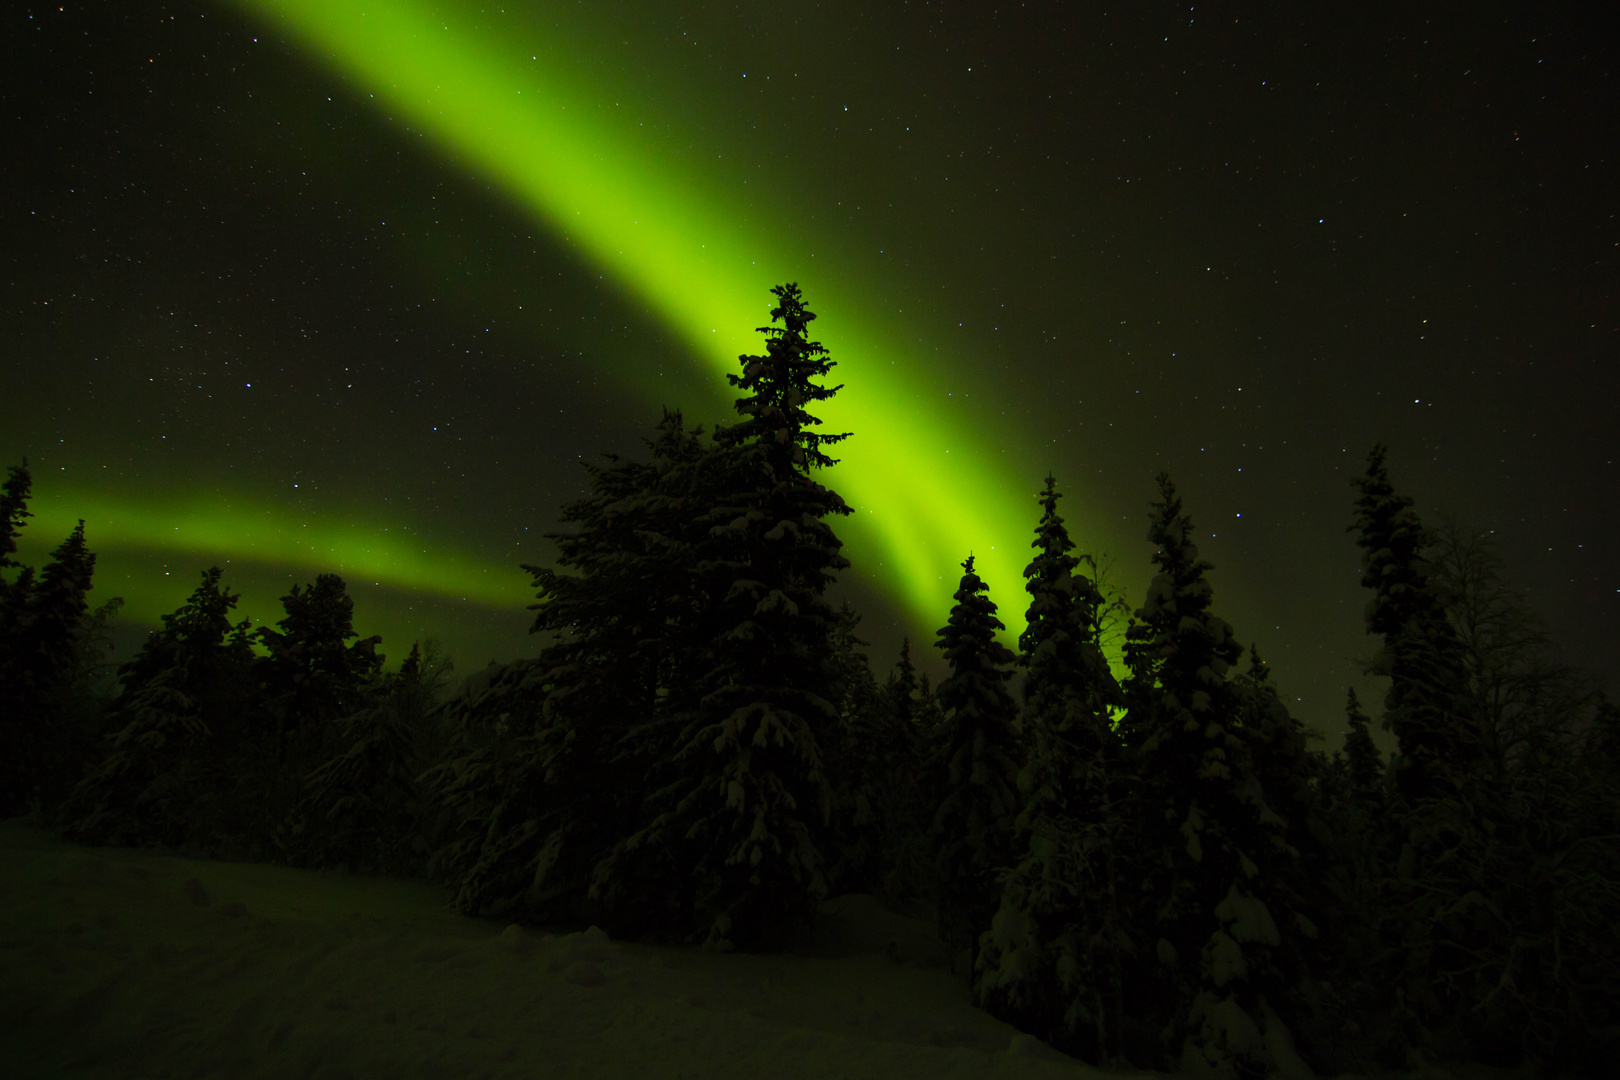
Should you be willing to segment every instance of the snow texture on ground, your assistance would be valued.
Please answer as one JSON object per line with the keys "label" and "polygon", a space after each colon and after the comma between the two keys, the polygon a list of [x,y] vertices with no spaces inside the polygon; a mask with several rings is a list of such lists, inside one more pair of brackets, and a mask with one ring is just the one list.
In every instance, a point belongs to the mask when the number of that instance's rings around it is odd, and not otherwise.
{"label": "snow texture on ground", "polygon": [[388,1080],[502,1078],[817,1078],[1069,1080],[1159,1075],[1105,1073],[1066,1057],[969,1005],[966,977],[952,974],[928,921],[892,914],[867,895],[828,900],[810,942],[788,955],[716,954],[615,942],[596,929],[553,933],[451,914],[443,890],[427,884],[71,845],[15,821],[0,823],[0,1078],[40,1078],[253,1077]]}
{"label": "snow texture on ground", "polygon": [[425,1078],[530,1077],[743,1078],[1069,1078],[1098,1073],[971,1007],[964,977],[952,975],[927,923],[888,913],[870,897],[853,895],[829,901],[811,942],[790,955],[711,954],[609,941],[599,930],[556,934],[448,913],[443,889],[424,884],[70,845],[16,822],[0,823],[0,1075],[12,1080],[36,1077]]}

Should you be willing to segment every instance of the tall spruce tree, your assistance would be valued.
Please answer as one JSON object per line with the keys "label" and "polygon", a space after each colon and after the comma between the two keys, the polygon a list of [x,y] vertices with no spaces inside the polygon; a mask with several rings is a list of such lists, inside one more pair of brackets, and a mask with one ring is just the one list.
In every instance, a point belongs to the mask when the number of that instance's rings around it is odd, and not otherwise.
{"label": "tall spruce tree", "polygon": [[837,733],[839,669],[835,639],[841,619],[823,593],[848,562],[827,519],[851,512],[839,495],[814,480],[815,471],[836,463],[824,450],[847,436],[821,433],[810,409],[840,389],[819,382],[834,366],[824,347],[806,336],[813,314],[794,284],[773,288],[776,297],[764,355],[739,357],[743,373],[728,376],[740,393],[735,407],[744,419],[716,431],[718,496],[699,522],[707,529],[694,571],[704,597],[691,662],[694,694],[678,713],[681,732],[648,806],[652,819],[619,846],[598,877],[597,895],[627,894],[627,882],[657,865],[672,903],[665,920],[669,932],[720,947],[774,948],[809,922],[826,889],[825,860],[832,796],[823,756]]}
{"label": "tall spruce tree", "polygon": [[1100,1064],[1122,1054],[1124,961],[1132,947],[1121,906],[1135,898],[1121,895],[1117,861],[1125,818],[1117,804],[1127,796],[1119,774],[1120,756],[1109,713],[1124,700],[1100,647],[1102,597],[1094,579],[1080,568],[1096,566],[1088,556],[1077,556],[1057,506],[1061,495],[1048,475],[1025,585],[1031,599],[1017,662],[1026,672],[1022,726],[1026,755],[1017,783],[1024,802],[1013,829],[1014,868],[1002,885],[999,910],[983,943],[976,971],[976,995],[982,1006],[1089,1060]]}
{"label": "tall spruce tree", "polygon": [[74,660],[88,610],[87,595],[91,587],[96,558],[86,544],[83,520],[56,550],[37,580],[31,580],[26,598],[20,601],[5,662],[22,710],[41,708],[56,683],[74,668]]}
{"label": "tall spruce tree", "polygon": [[1268,891],[1262,875],[1277,868],[1273,853],[1283,849],[1286,824],[1267,804],[1238,729],[1241,705],[1228,673],[1242,653],[1229,625],[1211,611],[1213,591],[1206,575],[1213,565],[1201,558],[1192,539],[1193,526],[1168,475],[1161,473],[1149,531],[1158,570],[1127,634],[1127,713],[1120,727],[1139,777],[1144,850],[1159,857],[1146,868],[1144,890],[1156,906],[1147,933],[1156,938],[1162,990],[1158,997],[1167,1037],[1160,1066],[1174,1062],[1193,1074],[1228,1076],[1283,1067],[1276,1054],[1287,1042],[1287,1027],[1270,1009],[1265,991],[1278,989],[1271,953],[1281,942],[1282,911],[1274,914],[1260,894]]}
{"label": "tall spruce tree", "polygon": [[1095,578],[1096,566],[1090,555],[1072,556],[1075,546],[1056,507],[1061,497],[1050,474],[1040,500],[1043,511],[1032,546],[1038,552],[1025,570],[1026,588],[1031,597],[1016,663],[1025,670],[1023,726],[1033,753],[1026,814],[1033,818],[1049,807],[1066,808],[1080,789],[1066,789],[1067,784],[1094,769],[1106,771],[1115,743],[1109,712],[1125,702],[1102,651],[1101,632],[1105,603]]}
{"label": "tall spruce tree", "polygon": [[1429,581],[1433,570],[1424,553],[1432,543],[1409,497],[1396,492],[1388,477],[1385,446],[1377,444],[1369,454],[1366,472],[1354,482],[1357,489],[1357,545],[1363,549],[1362,585],[1373,592],[1366,611],[1367,631],[1382,638],[1383,646],[1370,666],[1373,673],[1390,679],[1382,724],[1398,737],[1399,755],[1395,762],[1395,790],[1409,804],[1454,793],[1481,760],[1479,737],[1462,723],[1458,698],[1462,690],[1461,647],[1445,613],[1443,599]]}
{"label": "tall spruce tree", "polygon": [[975,969],[980,934],[989,928],[999,900],[998,875],[1012,864],[1012,830],[1020,808],[1016,780],[1022,753],[1016,723],[1017,708],[1008,687],[1015,655],[995,638],[1004,626],[970,555],[962,565],[964,571],[947,624],[937,632],[936,646],[942,650],[952,673],[940,683],[937,700],[944,719],[931,768],[943,793],[932,822],[931,839],[938,880],[940,931],[954,953],[965,946],[970,950],[970,973]]}
{"label": "tall spruce tree", "polygon": [[1245,754],[1255,786],[1249,790],[1249,798],[1266,806],[1285,822],[1281,867],[1292,861],[1292,871],[1273,876],[1273,887],[1287,881],[1286,891],[1294,891],[1288,905],[1301,914],[1309,907],[1297,890],[1309,888],[1309,881],[1298,876],[1307,861],[1318,861],[1312,821],[1320,806],[1319,791],[1329,766],[1322,755],[1308,748],[1310,740],[1322,738],[1291,714],[1272,680],[1269,665],[1260,657],[1257,645],[1251,643],[1248,668],[1233,681],[1238,703],[1237,731],[1245,745]]}
{"label": "tall spruce tree", "polygon": [[1397,493],[1388,477],[1385,446],[1377,445],[1369,454],[1366,472],[1356,480],[1357,544],[1363,549],[1362,585],[1372,591],[1367,607],[1367,631],[1383,640],[1369,670],[1389,679],[1382,723],[1399,741],[1392,761],[1391,846],[1396,852],[1394,874],[1385,879],[1378,905],[1395,1006],[1393,1018],[1405,1043],[1435,1053],[1437,1039],[1458,1038],[1458,1021],[1469,1012],[1475,989],[1468,973],[1485,969],[1476,959],[1495,950],[1485,939],[1491,929],[1454,904],[1474,892],[1482,902],[1492,891],[1469,886],[1491,845],[1480,843],[1482,830],[1495,830],[1491,802],[1502,797],[1501,783],[1488,774],[1485,745],[1469,711],[1464,647],[1446,609],[1446,591],[1435,581],[1434,538],[1423,526],[1409,497]]}

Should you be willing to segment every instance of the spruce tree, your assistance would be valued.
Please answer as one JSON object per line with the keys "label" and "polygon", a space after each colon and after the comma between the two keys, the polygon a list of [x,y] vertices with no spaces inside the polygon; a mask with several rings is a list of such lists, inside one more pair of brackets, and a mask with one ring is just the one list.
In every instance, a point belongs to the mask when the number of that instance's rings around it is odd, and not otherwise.
{"label": "spruce tree", "polygon": [[600,869],[593,894],[605,900],[645,891],[629,884],[650,876],[665,882],[666,910],[648,915],[670,935],[703,941],[712,947],[774,948],[808,923],[826,890],[825,863],[832,797],[823,757],[837,734],[837,612],[823,596],[837,571],[849,565],[827,519],[851,512],[839,496],[813,479],[814,471],[836,463],[823,449],[847,437],[816,432],[821,421],[807,410],[840,389],[818,383],[833,367],[825,349],[805,335],[813,318],[795,284],[772,289],[777,298],[764,356],[741,356],[742,375],[730,375],[742,420],[715,432],[716,499],[698,521],[704,530],[694,571],[702,597],[684,661],[695,676],[668,714],[679,731],[673,753],[658,764],[647,823],[624,841]]}
{"label": "spruce tree", "polygon": [[[32,515],[26,508],[31,486],[31,477],[25,458],[20,466],[10,466],[7,482],[0,489],[0,711],[7,717],[20,716],[24,710],[22,654],[26,647],[20,636],[28,622],[27,616],[35,584],[33,569],[15,560],[18,534]],[[17,777],[7,777],[0,803],[9,803]],[[0,731],[10,730],[4,718],[0,718]],[[19,750],[12,748],[6,751],[9,761]],[[12,568],[18,569],[15,578],[6,573]]]}
{"label": "spruce tree", "polygon": [[911,656],[910,640],[903,637],[899,656],[882,690],[881,708],[886,713],[892,758],[887,771],[888,799],[894,816],[889,825],[887,865],[880,888],[881,896],[898,909],[911,909],[934,898],[934,874],[930,864],[929,831],[937,801],[925,767],[931,753],[936,727],[926,673],[919,673]]}
{"label": "spruce tree", "polygon": [[537,860],[546,838],[539,835],[541,810],[547,803],[542,773],[538,773],[533,746],[545,703],[544,667],[538,659],[526,657],[505,665],[492,664],[464,681],[461,692],[443,705],[445,746],[437,761],[420,778],[444,826],[440,844],[429,858],[429,872],[450,887],[452,910],[479,917],[511,916],[532,921],[556,915],[547,909],[554,897],[534,897],[531,892]]}
{"label": "spruce tree", "polygon": [[918,674],[917,691],[914,716],[925,746],[931,747],[939,740],[944,728],[944,717],[930,677],[925,671]]}
{"label": "spruce tree", "polygon": [[1077,762],[1086,762],[1086,768],[1106,770],[1114,744],[1109,712],[1125,702],[1102,651],[1101,634],[1105,603],[1095,578],[1096,566],[1091,557],[1070,555],[1075,546],[1056,507],[1061,497],[1049,475],[1041,501],[1043,512],[1032,545],[1038,552],[1025,571],[1026,588],[1031,597],[1017,662],[1025,671],[1023,724],[1027,741],[1034,747],[1044,744],[1033,761],[1028,814],[1038,816],[1046,807],[1066,808],[1075,790],[1065,791],[1063,786],[1076,776]]}
{"label": "spruce tree", "polygon": [[840,699],[840,736],[826,756],[826,769],[833,788],[834,835],[827,879],[830,894],[858,891],[874,893],[896,909],[907,909],[932,895],[926,836],[933,814],[922,773],[926,755],[925,735],[919,722],[918,678],[905,640],[896,666],[885,686],[879,687],[853,633],[858,617],[846,603],[844,614],[848,630],[838,636],[841,665],[847,670]]}
{"label": "spruce tree", "polygon": [[124,845],[190,846],[217,850],[241,843],[240,744],[244,717],[251,716],[254,688],[250,673],[254,661],[246,621],[233,624],[229,618],[240,597],[220,585],[221,571],[216,567],[207,571],[184,605],[162,618],[162,628],[150,634],[138,654],[119,669],[123,689],[112,708],[108,755],[80,781],[64,808],[65,835],[81,842]]}
{"label": "spruce tree", "polygon": [[[34,571],[13,558],[17,550],[17,535],[31,515],[26,506],[32,479],[25,458],[20,466],[10,466],[7,482],[0,489],[0,819],[24,811],[29,793],[37,781],[35,744],[39,736],[38,719],[31,714],[32,704],[27,688],[24,631],[34,587]],[[14,579],[5,572],[14,567],[19,571]]]}
{"label": "spruce tree", "polygon": [[909,725],[915,725],[918,718],[918,672],[911,658],[909,636],[903,637],[899,656],[883,690],[891,712]]}
{"label": "spruce tree", "polygon": [[1240,699],[1228,673],[1242,653],[1229,625],[1211,611],[1213,591],[1206,575],[1213,565],[1201,558],[1192,539],[1193,526],[1168,475],[1160,473],[1149,533],[1158,570],[1127,634],[1127,713],[1120,727],[1139,778],[1144,851],[1158,856],[1145,870],[1144,890],[1157,907],[1145,931],[1159,959],[1160,994],[1143,996],[1149,1008],[1155,995],[1167,1025],[1163,1065],[1176,1060],[1184,1071],[1220,1076],[1278,1067],[1277,1050],[1286,1040],[1286,1025],[1270,1011],[1278,982],[1272,956],[1288,923],[1282,911],[1272,912],[1266,872],[1275,873],[1287,823],[1268,806],[1242,736]]}
{"label": "spruce tree", "polygon": [[970,949],[970,974],[975,968],[980,934],[989,928],[999,900],[998,875],[1012,864],[1012,830],[1021,805],[1016,789],[1021,750],[1016,724],[1016,706],[1008,687],[1015,655],[995,638],[1004,626],[970,555],[962,565],[964,571],[947,624],[937,632],[936,646],[942,650],[952,673],[940,683],[937,699],[944,720],[931,767],[943,792],[933,819],[931,837],[939,888],[940,931],[953,952],[965,946]]}
{"label": "spruce tree", "polygon": [[1320,1070],[1330,1074],[1369,1072],[1404,1064],[1405,1049],[1391,1019],[1392,948],[1385,939],[1390,925],[1388,880],[1393,869],[1400,839],[1388,812],[1385,785],[1386,772],[1368,730],[1369,722],[1353,689],[1346,690],[1346,752],[1336,755],[1320,786],[1321,804],[1311,824],[1316,845],[1326,858],[1319,867],[1307,859],[1306,870],[1316,876],[1312,918],[1321,935],[1315,942],[1319,966],[1303,989],[1316,1013],[1314,1019],[1294,1029]]}
{"label": "spruce tree", "polygon": [[1251,814],[1244,828],[1262,854],[1254,856],[1262,872],[1246,885],[1251,893],[1266,904],[1281,928],[1281,941],[1268,951],[1267,1004],[1299,1039],[1301,1050],[1317,1054],[1323,1033],[1339,1029],[1344,1011],[1325,999],[1321,988],[1332,978],[1338,957],[1334,936],[1322,929],[1338,920],[1337,895],[1323,884],[1334,869],[1338,852],[1329,839],[1332,817],[1331,764],[1323,754],[1309,748],[1310,740],[1322,738],[1290,713],[1256,644],[1251,644],[1247,669],[1233,680],[1239,706],[1236,732],[1243,744],[1246,779],[1237,785],[1237,794]]}
{"label": "spruce tree", "polygon": [[1103,602],[1095,580],[1080,570],[1095,565],[1088,557],[1069,554],[1075,547],[1056,508],[1061,495],[1048,475],[1025,585],[1031,597],[1017,663],[1026,670],[1022,731],[1027,752],[1017,783],[1024,802],[1014,827],[1015,866],[1002,885],[1000,905],[982,947],[976,971],[976,995],[982,1006],[1091,1061],[1101,1064],[1122,1052],[1123,962],[1131,946],[1123,918],[1116,861],[1124,818],[1116,801],[1127,797],[1119,775],[1120,756],[1108,711],[1124,702],[1104,656],[1099,637]]}
{"label": "spruce tree", "polygon": [[[1291,714],[1271,678],[1270,668],[1260,656],[1257,645],[1250,644],[1250,666],[1233,681],[1238,703],[1237,731],[1245,745],[1245,754],[1255,786],[1248,791],[1249,799],[1262,803],[1284,821],[1285,854],[1298,871],[1301,856],[1316,849],[1310,822],[1320,806],[1319,790],[1330,766],[1321,754],[1309,749],[1309,741],[1322,738]],[[1296,878],[1292,883],[1296,888],[1306,884]],[[1302,911],[1299,899],[1295,898],[1294,909]]]}
{"label": "spruce tree", "polygon": [[592,917],[618,931],[634,934],[647,913],[639,900],[660,894],[631,886],[605,871],[598,889],[593,881],[606,854],[637,826],[650,770],[673,753],[675,716],[696,701],[694,651],[703,599],[695,579],[696,546],[704,541],[715,453],[700,429],[688,430],[680,413],[665,411],[645,462],[609,454],[605,464],[587,463],[591,492],[562,510],[564,530],[546,535],[559,549],[558,569],[528,565],[538,591],[532,632],[550,639],[537,658],[508,665],[486,686],[449,704],[446,711],[456,735],[449,756],[428,778],[451,819],[450,836],[436,863],[455,891],[454,906],[471,915],[513,914],[535,921]]}
{"label": "spruce tree", "polygon": [[49,563],[32,585],[19,613],[6,659],[23,711],[41,706],[58,681],[75,667],[73,662],[89,608],[86,597],[91,587],[96,558],[86,545],[83,520],[53,553]]}
{"label": "spruce tree", "polygon": [[[87,547],[83,520],[56,550],[37,580],[27,568],[8,589],[0,633],[0,784],[0,817],[20,813],[56,782],[64,746],[70,738],[64,706],[80,664],[89,611],[87,595],[92,585],[95,556]],[[3,510],[15,521],[26,513],[23,502],[27,490],[26,475],[14,470]]]}
{"label": "spruce tree", "polygon": [[1395,871],[1382,886],[1380,931],[1390,965],[1384,977],[1394,986],[1394,1018],[1406,1043],[1432,1053],[1448,1039],[1462,1038],[1482,989],[1474,976],[1490,967],[1479,960],[1498,950],[1488,939],[1504,930],[1469,914],[1475,896],[1483,902],[1494,890],[1479,877],[1489,858],[1507,780],[1489,767],[1490,756],[1470,703],[1467,651],[1448,608],[1448,590],[1437,578],[1434,536],[1424,528],[1409,497],[1397,493],[1388,478],[1384,446],[1371,450],[1365,474],[1357,479],[1357,543],[1363,550],[1362,584],[1373,593],[1367,607],[1367,630],[1383,639],[1369,670],[1388,678],[1383,725],[1397,736],[1390,812]]}
{"label": "spruce tree", "polygon": [[1395,762],[1395,789],[1408,805],[1454,793],[1479,762],[1481,751],[1477,734],[1464,726],[1457,707],[1463,679],[1460,645],[1445,613],[1443,601],[1429,580],[1433,569],[1424,554],[1432,543],[1409,497],[1397,493],[1388,478],[1385,446],[1378,445],[1369,453],[1366,473],[1357,479],[1357,545],[1363,549],[1362,585],[1374,593],[1367,606],[1367,631],[1383,638],[1383,647],[1372,662],[1372,673],[1389,678],[1383,723],[1399,740],[1399,756]]}
{"label": "spruce tree", "polygon": [[340,721],[339,749],[305,778],[305,795],[289,820],[283,839],[284,850],[294,864],[412,877],[421,876],[433,823],[420,773],[434,746],[430,715],[450,668],[430,641],[427,656],[416,642],[398,672],[385,675],[358,711]]}
{"label": "spruce tree", "polygon": [[[614,460],[613,467],[593,473],[593,494],[564,517],[577,527],[571,535],[552,535],[562,554],[559,563],[577,570],[578,577],[562,577],[532,566],[540,596],[534,632],[556,634],[557,642],[541,654],[546,700],[534,747],[554,801],[541,831],[547,845],[544,872],[531,875],[542,895],[587,897],[598,865],[616,844],[641,824],[649,774],[674,753],[677,718],[696,701],[698,619],[705,601],[694,572],[707,534],[701,522],[712,503],[717,467],[715,450],[700,428],[688,430],[680,413],[665,412],[646,464]],[[634,905],[610,904],[605,890],[598,894],[597,912],[606,926],[634,924]]]}
{"label": "spruce tree", "polygon": [[842,622],[833,642],[840,672],[836,702],[839,721],[833,737],[824,747],[822,762],[831,787],[832,805],[825,877],[830,895],[851,892],[879,892],[886,871],[894,865],[891,839],[901,803],[896,781],[902,775],[905,733],[873,676],[862,646],[868,644],[855,636],[859,617],[847,603],[840,613]]}
{"label": "spruce tree", "polygon": [[27,501],[31,488],[31,477],[26,457],[19,466],[10,466],[6,483],[0,487],[0,611],[4,610],[6,591],[12,586],[3,573],[7,568],[22,566],[14,557],[18,549],[17,538],[19,530],[25,527],[27,518],[33,516],[27,509]]}
{"label": "spruce tree", "polygon": [[1350,789],[1357,797],[1371,801],[1376,800],[1380,793],[1384,769],[1380,755],[1370,735],[1369,720],[1361,708],[1359,700],[1354,689],[1347,689],[1346,714],[1348,727],[1344,747]]}
{"label": "spruce tree", "polygon": [[360,708],[366,686],[380,671],[383,658],[374,651],[381,638],[376,636],[350,642],[359,636],[353,628],[353,604],[341,576],[321,573],[307,588],[295,584],[281,600],[285,612],[277,630],[262,626],[253,636],[269,653],[259,664],[261,688],[275,721],[277,762],[318,754],[333,721]]}

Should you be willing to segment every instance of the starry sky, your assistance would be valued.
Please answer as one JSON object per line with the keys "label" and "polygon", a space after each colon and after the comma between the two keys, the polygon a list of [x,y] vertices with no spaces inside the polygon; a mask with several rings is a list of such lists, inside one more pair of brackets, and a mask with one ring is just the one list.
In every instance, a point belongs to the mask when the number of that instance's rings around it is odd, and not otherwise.
{"label": "starry sky", "polygon": [[1215,570],[1216,609],[1267,657],[1298,715],[1337,741],[1344,692],[1367,654],[1350,484],[1375,441],[1389,444],[1391,476],[1433,524],[1446,514],[1492,537],[1569,660],[1608,679],[1620,637],[1616,206],[1620,129],[1612,38],[1559,4],[1369,4],[1297,11],[1252,4],[806,3],[801,5],[418,0],[9,4],[0,19],[0,460],[30,459],[36,484],[24,554],[39,562],[81,516],[100,559],[95,601],[120,594],[123,648],[185,598],[204,566],[220,564],[255,622],[274,621],[286,587],[332,569],[349,581],[358,625],[398,661],[413,638],[438,637],[466,670],[531,652],[527,562],[549,562],[559,506],[587,490],[580,461],[637,451],[666,404],[707,425],[732,417],[724,375],[768,320],[771,284],[800,282],[845,386],[826,419],[853,434],[828,480],[857,510],[839,526],[855,566],[842,582],[882,670],[904,636],[931,642],[970,550],[1015,634],[1025,605],[1020,583],[1043,476],[1056,475],[1072,534],[1134,603],[1150,577],[1145,518],[1159,468],[1175,477]]}

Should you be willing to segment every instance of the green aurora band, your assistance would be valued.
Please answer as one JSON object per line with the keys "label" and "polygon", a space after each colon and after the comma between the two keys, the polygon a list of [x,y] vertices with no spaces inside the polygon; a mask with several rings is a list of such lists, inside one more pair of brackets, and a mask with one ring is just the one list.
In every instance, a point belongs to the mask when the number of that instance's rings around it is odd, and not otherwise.
{"label": "green aurora band", "polygon": [[[34,517],[24,535],[35,560],[59,543],[82,517],[92,551],[222,553],[238,561],[270,567],[311,567],[317,572],[335,570],[358,581],[501,607],[524,598],[523,575],[516,567],[491,567],[405,532],[378,526],[293,519],[287,512],[241,498],[216,495],[164,501],[118,499],[80,488],[53,490],[30,502]],[[189,566],[184,577],[187,592],[196,582]],[[135,602],[137,614],[147,614],[145,602]],[[168,608],[174,608],[177,598],[168,596]]]}
{"label": "green aurora band", "polygon": [[[1002,599],[1004,622],[1021,624],[1021,575],[1036,514],[1031,479],[1019,476],[982,422],[948,415],[941,392],[910,371],[909,349],[885,348],[877,319],[862,326],[853,292],[840,293],[840,278],[859,278],[740,218],[719,177],[691,176],[649,154],[632,129],[616,130],[583,86],[565,83],[566,65],[541,63],[544,45],[519,34],[471,28],[428,3],[399,0],[234,0],[237,4],[284,31],[468,167],[487,176],[670,325],[712,368],[719,401],[740,353],[756,351],[771,284],[798,279],[837,337],[823,334],[847,386],[824,413],[829,430],[853,431],[830,481],[857,512],[842,524],[856,569],[898,600],[922,626],[940,626],[951,603],[961,558],[974,551],[981,574]],[[485,566],[372,526],[293,523],[286,512],[235,503],[239,510],[220,510],[219,500],[151,509],[78,489],[40,508],[37,535],[65,535],[75,517],[90,518],[107,549],[211,551],[246,561],[335,570],[373,582],[504,606],[527,595],[514,568]],[[792,268],[815,267],[815,278]]]}

